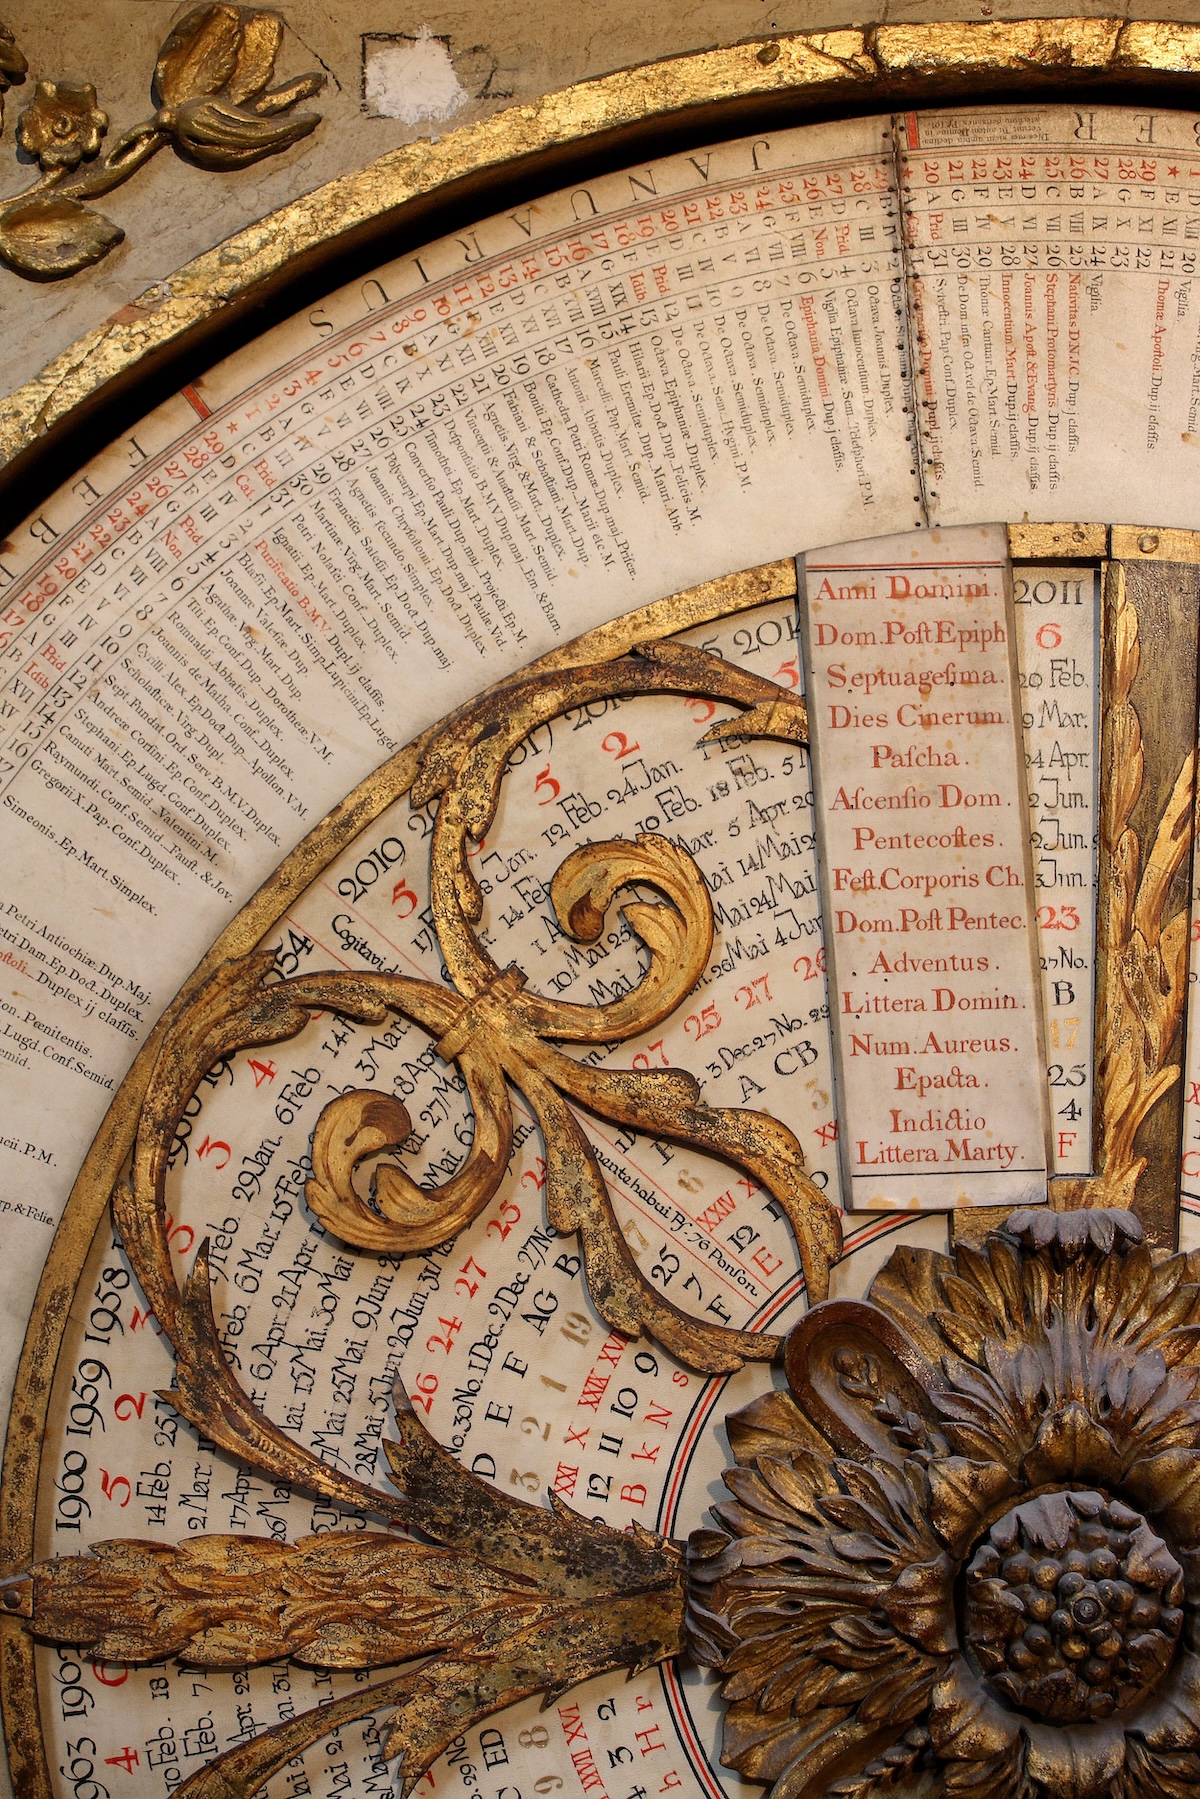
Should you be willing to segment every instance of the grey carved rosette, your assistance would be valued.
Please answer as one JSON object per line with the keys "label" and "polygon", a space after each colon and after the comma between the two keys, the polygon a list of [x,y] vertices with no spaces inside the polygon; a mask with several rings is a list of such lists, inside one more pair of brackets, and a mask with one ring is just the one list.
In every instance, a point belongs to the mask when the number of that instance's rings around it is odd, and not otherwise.
{"label": "grey carved rosette", "polygon": [[729,1498],[714,1508],[721,1528],[694,1531],[688,1549],[688,1643],[694,1657],[719,1671],[727,1704],[722,1759],[749,1777],[774,1783],[772,1799],[927,1799],[967,1793],[983,1799],[1167,1799],[1200,1791],[1200,1666],[1196,1638],[1200,1577],[1200,1271],[1193,1256],[1152,1257],[1135,1217],[1124,1211],[1018,1211],[978,1249],[961,1243],[950,1256],[903,1248],[892,1256],[863,1301],[830,1301],[813,1309],[787,1340],[789,1393],[774,1392],[730,1418]]}

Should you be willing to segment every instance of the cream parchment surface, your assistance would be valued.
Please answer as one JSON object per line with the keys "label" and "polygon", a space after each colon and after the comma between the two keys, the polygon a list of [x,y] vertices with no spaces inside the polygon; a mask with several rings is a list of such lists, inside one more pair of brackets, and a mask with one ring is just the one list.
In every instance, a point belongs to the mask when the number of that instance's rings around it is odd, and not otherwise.
{"label": "cream parchment surface", "polygon": [[[457,704],[588,627],[706,579],[827,545],[934,527],[1070,518],[1200,528],[1195,478],[1200,184],[1196,120],[1182,114],[987,108],[781,131],[602,177],[441,240],[300,313],[151,413],[30,518],[0,555],[0,1182],[5,1381],[14,1365],[38,1272],[80,1160],[140,1042],[207,946],[289,849],[371,769]],[[549,1486],[596,1516],[684,1532],[699,1520],[718,1471],[718,1419],[771,1376],[705,1381],[647,1344],[611,1340],[582,1295],[572,1248],[543,1231],[537,1137],[526,1120],[503,1195],[455,1245],[398,1265],[352,1253],[314,1229],[302,1200],[308,1137],[328,1088],[371,1084],[403,1098],[418,1127],[417,1174],[441,1179],[470,1135],[466,1100],[418,1032],[337,1031],[321,1020],[280,1054],[215,1070],[180,1144],[170,1190],[179,1268],[210,1238],[223,1343],[272,1417],[351,1473],[375,1470],[391,1374],[426,1378],[430,1427],[499,1484],[530,1495]],[[761,1105],[789,1122],[828,1191],[840,1190],[808,759],[780,744],[701,746],[703,704],[639,699],[553,724],[513,759],[495,832],[479,852],[491,940],[541,988],[595,1001],[637,974],[628,933],[583,956],[549,928],[545,885],[567,849],[589,837],[658,829],[695,855],[713,894],[718,936],[693,1006],[627,1054],[692,1069],[712,1103]],[[155,1400],[171,1362],[107,1226],[95,1242],[60,1359],[38,1550],[66,1553],[100,1537],[236,1530],[295,1536],[345,1521],[236,1466]],[[1014,586],[1056,1166],[1068,1171],[1088,1136],[1095,804],[1095,591],[1067,567]],[[109,1798],[158,1799],[221,1747],[350,1683],[287,1669],[239,1677],[95,1668],[47,1650],[41,1662],[52,1775],[62,1793],[82,1733]],[[763,1195],[665,1146],[593,1136],[638,1262],[678,1302],[712,1318],[782,1330],[804,1304],[794,1245]],[[394,967],[439,978],[422,851],[430,821],[401,802],[317,880],[270,942],[298,966]],[[711,1690],[669,1675],[587,1688],[580,1715],[609,1799],[717,1790]],[[529,1704],[432,1776],[447,1793],[575,1792],[570,1719]],[[789,688],[801,683],[794,606],[786,601],[690,636]],[[376,1737],[358,1730],[279,1778],[272,1793],[388,1792]],[[838,1291],[858,1292],[893,1241],[940,1242],[942,1220],[851,1217]]]}

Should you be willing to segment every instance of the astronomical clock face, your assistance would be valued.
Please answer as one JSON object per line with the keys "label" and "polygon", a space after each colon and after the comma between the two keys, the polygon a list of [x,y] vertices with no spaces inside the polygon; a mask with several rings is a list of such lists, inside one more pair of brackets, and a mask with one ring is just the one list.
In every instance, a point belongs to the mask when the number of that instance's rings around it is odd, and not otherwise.
{"label": "astronomical clock face", "polygon": [[436,1793],[440,1799],[716,1799],[778,1782],[780,1799],[1189,1793],[1199,1777],[1197,1300],[1191,1256],[1200,1116],[1188,1017],[1200,551],[1200,124],[1190,114],[1087,104],[920,111],[768,132],[590,178],[388,262],[211,369],[115,441],[4,546],[0,760],[5,869],[0,995],[7,1292],[23,1318],[68,1194],[17,1382],[6,1493],[6,1727],[23,1792],[44,1799]]}

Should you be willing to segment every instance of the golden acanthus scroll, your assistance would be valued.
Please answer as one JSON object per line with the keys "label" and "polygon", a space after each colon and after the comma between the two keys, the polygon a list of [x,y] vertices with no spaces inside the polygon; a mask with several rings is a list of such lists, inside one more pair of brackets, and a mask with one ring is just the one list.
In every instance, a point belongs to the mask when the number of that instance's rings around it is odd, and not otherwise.
{"label": "golden acanthus scroll", "polygon": [[412,1018],[435,1038],[437,1054],[460,1065],[474,1113],[475,1138],[465,1163],[442,1188],[424,1191],[396,1163],[378,1162],[367,1197],[354,1188],[355,1167],[408,1139],[412,1123],[399,1101],[358,1089],[329,1102],[315,1128],[307,1204],[338,1238],[363,1248],[405,1254],[434,1247],[457,1234],[495,1195],[512,1153],[508,1079],[529,1099],[545,1144],[547,1221],[557,1234],[579,1233],[587,1290],[606,1323],[632,1336],[644,1331],[688,1365],[720,1373],[777,1354],[777,1338],[702,1323],[677,1309],[642,1276],[619,1228],[597,1161],[564,1098],[600,1116],[713,1153],[752,1174],[782,1205],[795,1231],[811,1293],[824,1297],[840,1244],[838,1214],[804,1172],[803,1154],[792,1132],[767,1114],[706,1106],[692,1075],[676,1070],[613,1072],[587,1067],[545,1044],[545,1036],[578,1043],[615,1043],[643,1033],[675,1012],[699,979],[712,945],[712,906],[695,861],[664,837],[591,844],[575,851],[553,877],[552,899],[562,930],[577,941],[595,940],[616,894],[639,884],[661,892],[669,906],[629,901],[622,916],[645,945],[650,963],[635,991],[607,1005],[587,1008],[526,993],[524,971],[496,968],[474,934],[483,903],[467,855],[490,829],[506,762],[530,730],[571,708],[620,693],[659,692],[732,701],[746,711],[712,728],[716,738],[767,736],[799,742],[805,722],[804,705],[781,689],[685,646],[659,643],[604,663],[546,675],[502,689],[452,721],[426,751],[411,792],[413,805],[440,800],[430,848],[432,906],[443,956],[458,992],[394,975],[327,973],[267,983],[275,958],[256,955],[220,968],[181,1012],[164,1040],[143,1106],[129,1184],[117,1190],[116,1221],[147,1296],[178,1353],[179,1410],[234,1454],[254,1443],[257,1464],[348,1503],[378,1507],[380,1497],[340,1478],[254,1415],[223,1369],[211,1319],[204,1251],[180,1313],[166,1229],[165,1179],[177,1128],[202,1076],[225,1056],[285,1040],[319,1010],[379,1023],[391,1012]]}
{"label": "golden acanthus scroll", "polygon": [[[1185,1078],[1200,547],[1186,530],[1015,525],[1010,548],[1031,608],[1102,594],[1099,652],[1029,715],[1060,758],[1049,794],[1099,826],[1093,861],[1082,817],[1038,815],[1045,853],[1076,855],[1046,910],[1061,1137],[1050,1211],[937,1220],[841,1219],[825,1188],[838,1126],[823,1083],[820,920],[813,899],[790,564],[775,564],[692,588],[558,648],[395,753],[389,709],[354,776],[390,756],[319,824],[227,926],[141,1050],[87,1155],[31,1325],[8,1444],[1,1672],[14,1777],[24,1798],[386,1792],[396,1756],[405,1783],[716,1793],[717,1667],[727,1699],[729,1786],[778,1781],[780,1799],[989,1799],[1189,1791],[1197,1777],[1191,1491],[1198,1462],[1191,1255],[1177,1256],[1181,1130],[1198,1122]],[[748,126],[783,95],[883,103],[1058,79],[1070,86],[1118,75],[1159,96],[1196,58],[1194,30],[1099,20],[790,37],[628,73],[411,148],[243,235],[219,267],[209,260],[13,404],[13,447],[180,331],[247,301],[314,245],[481,179],[493,162],[645,126],[719,98]],[[387,435],[396,403],[353,386],[364,324],[320,311],[292,325],[322,433],[343,432],[324,459],[303,418],[295,433],[231,416],[219,380],[188,400],[175,488],[150,478],[145,555],[229,555],[230,587],[178,602],[180,640],[229,669],[262,645],[285,664],[284,601],[263,615],[252,551],[286,592],[324,581],[348,514],[328,504],[344,484],[393,533],[393,504],[358,464],[382,444],[410,520],[416,451]],[[944,453],[958,394],[922,332],[948,317],[937,171],[951,167],[974,125],[960,115],[940,147],[937,121],[887,120],[845,163],[900,166],[916,282],[912,338],[898,308],[827,304],[789,352],[797,371],[825,375],[870,317],[889,393],[915,350],[938,403],[912,429],[941,433],[911,480],[902,443],[885,506],[896,529],[971,477]],[[713,244],[744,244],[727,286],[770,266],[789,293],[794,229],[815,233],[806,280],[855,285],[835,224],[843,196],[761,188],[760,225],[720,213],[702,152],[688,172],[633,176],[633,222],[675,233],[674,190],[709,205]],[[1162,307],[1187,320],[1178,117],[1151,157],[1125,162],[1128,120],[1100,122],[1122,146],[1121,179],[1162,182],[1151,211],[1160,265],[1175,272]],[[650,537],[636,546],[641,598],[803,541],[764,507],[748,466],[743,533],[754,504],[777,537],[676,565]],[[40,756],[74,846],[81,840],[63,791],[123,743],[112,707],[69,746],[48,727]],[[553,725],[640,774],[572,795],[537,747]],[[530,386],[486,406],[513,419],[555,483],[547,444],[583,417]],[[887,183],[856,200],[865,280],[890,281]],[[1108,272],[1072,280],[1076,305],[1124,268],[1098,226],[1071,225],[1070,254]],[[189,23],[208,47],[218,14],[265,79],[268,38],[237,9],[201,7]],[[540,934],[513,902],[497,926],[496,868],[541,879]],[[703,1513],[727,1457],[715,1426],[726,1412],[732,1469],[722,1531],[680,1541]],[[853,360],[827,450],[863,452]],[[563,547],[563,618],[609,617]],[[300,708],[306,754],[355,722],[319,701]],[[437,336],[396,349],[403,377],[430,379],[451,347]],[[166,624],[146,630],[142,677],[173,693]],[[653,277],[660,251],[628,253],[592,310],[626,306],[615,277]],[[679,305],[727,306],[686,246]],[[234,104],[230,74],[181,53],[175,74]],[[522,290],[486,348],[508,368],[510,337],[531,320]],[[759,962],[749,870],[778,903]],[[264,1122],[243,1144],[232,1127],[235,1076]],[[1028,470],[1060,477],[1062,441],[1028,440]],[[989,479],[1025,481],[1026,461],[987,441]],[[175,563],[106,570],[166,594]],[[518,211],[492,258],[525,256],[531,215]],[[981,180],[1007,185],[1008,114]],[[483,343],[469,300],[452,351],[472,357]],[[632,708],[674,707],[664,749]],[[1193,523],[1177,457],[1163,504]],[[70,1012],[50,1022],[48,1052],[69,1062]],[[257,825],[300,828],[256,788]],[[574,848],[542,828],[573,800]],[[854,506],[876,505],[885,490],[846,475]],[[360,670],[382,693],[405,669]],[[793,1396],[763,1390],[781,1359]],[[436,709],[481,686],[482,663]],[[1054,139],[1031,167],[1052,184]],[[765,141],[740,147],[756,178]]]}
{"label": "golden acanthus scroll", "polygon": [[[574,850],[553,877],[551,903],[568,938],[594,941],[621,890],[634,890],[622,913],[644,947],[637,986],[605,1005],[582,1007],[528,993],[525,970],[497,967],[478,933],[483,904],[471,857],[494,824],[504,770],[523,740],[548,719],[615,695],[662,693],[738,708],[704,738],[804,742],[805,706],[786,689],[683,643],[649,637],[506,684],[459,713],[425,743],[408,798],[438,808],[429,843],[431,905],[450,986],[348,970],[280,977],[271,954],[221,963],[177,1012],[160,1044],[113,1215],[141,1286],[175,1351],[174,1409],[244,1465],[344,1506],[401,1520],[406,1536],[339,1532],[298,1541],[203,1535],[176,1546],[119,1539],[35,1566],[3,1600],[38,1638],[76,1646],[103,1664],[179,1660],[200,1669],[246,1668],[288,1657],[313,1669],[382,1669],[420,1655],[434,1658],[257,1734],[199,1769],[184,1790],[207,1799],[253,1795],[305,1748],[345,1723],[383,1711],[406,1793],[462,1731],[534,1693],[550,1704],[580,1680],[689,1653],[723,1674],[726,1761],[785,1795],[1011,1795],[1182,1792],[1200,1773],[1200,1715],[1190,1642],[1191,1490],[1200,1468],[1200,1292],[1190,1256],[1155,1261],[1132,1214],[1088,1202],[1138,1193],[1137,1132],[1178,1082],[1182,981],[1162,973],[1147,1017],[1138,972],[1155,952],[1177,967],[1184,926],[1161,915],[1192,834],[1192,759],[1184,759],[1144,863],[1129,824],[1144,785],[1137,711],[1138,617],[1119,564],[1110,571],[1110,756],[1120,761],[1104,839],[1118,892],[1106,927],[1099,1063],[1132,1071],[1097,1083],[1099,1178],[1060,1183],[1054,1213],[1023,1212],[947,1258],[897,1250],[863,1302],[825,1298],[841,1231],[790,1130],[762,1112],[707,1107],[688,1073],[594,1069],[544,1041],[617,1044],[659,1025],[691,994],[712,949],[712,902],[694,859],[664,837],[590,843]],[[546,1219],[554,1234],[578,1233],[589,1296],[614,1331],[651,1337],[686,1364],[720,1373],[782,1349],[790,1387],[729,1418],[734,1502],[717,1508],[726,1532],[693,1531],[685,1579],[681,1545],[641,1529],[619,1534],[551,1497],[550,1510],[503,1495],[441,1450],[396,1384],[397,1441],[383,1444],[398,1498],[347,1476],[274,1425],[248,1396],[217,1336],[205,1243],[179,1291],[164,1192],[173,1144],[198,1082],[227,1056],[284,1042],[316,1012],[379,1023],[392,1013],[413,1019],[460,1068],[474,1115],[474,1140],[459,1171],[437,1189],[421,1188],[394,1159],[412,1130],[403,1104],[369,1090],[348,1090],[325,1106],[312,1132],[309,1208],[341,1241],[404,1255],[444,1242],[492,1200],[513,1147],[509,1082],[530,1102],[544,1142]],[[596,1160],[569,1104],[741,1165],[778,1199],[795,1229],[815,1305],[786,1339],[706,1324],[673,1306],[643,1277],[621,1234]]]}

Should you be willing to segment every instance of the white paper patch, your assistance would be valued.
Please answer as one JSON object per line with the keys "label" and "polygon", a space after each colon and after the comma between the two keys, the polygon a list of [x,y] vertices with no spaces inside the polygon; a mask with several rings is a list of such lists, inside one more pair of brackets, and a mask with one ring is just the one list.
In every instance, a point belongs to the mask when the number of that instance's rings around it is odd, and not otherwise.
{"label": "white paper patch", "polygon": [[364,95],[369,115],[396,119],[408,124],[448,118],[468,102],[469,96],[457,77],[446,44],[422,25],[415,38],[396,41],[367,39],[365,44]]}

